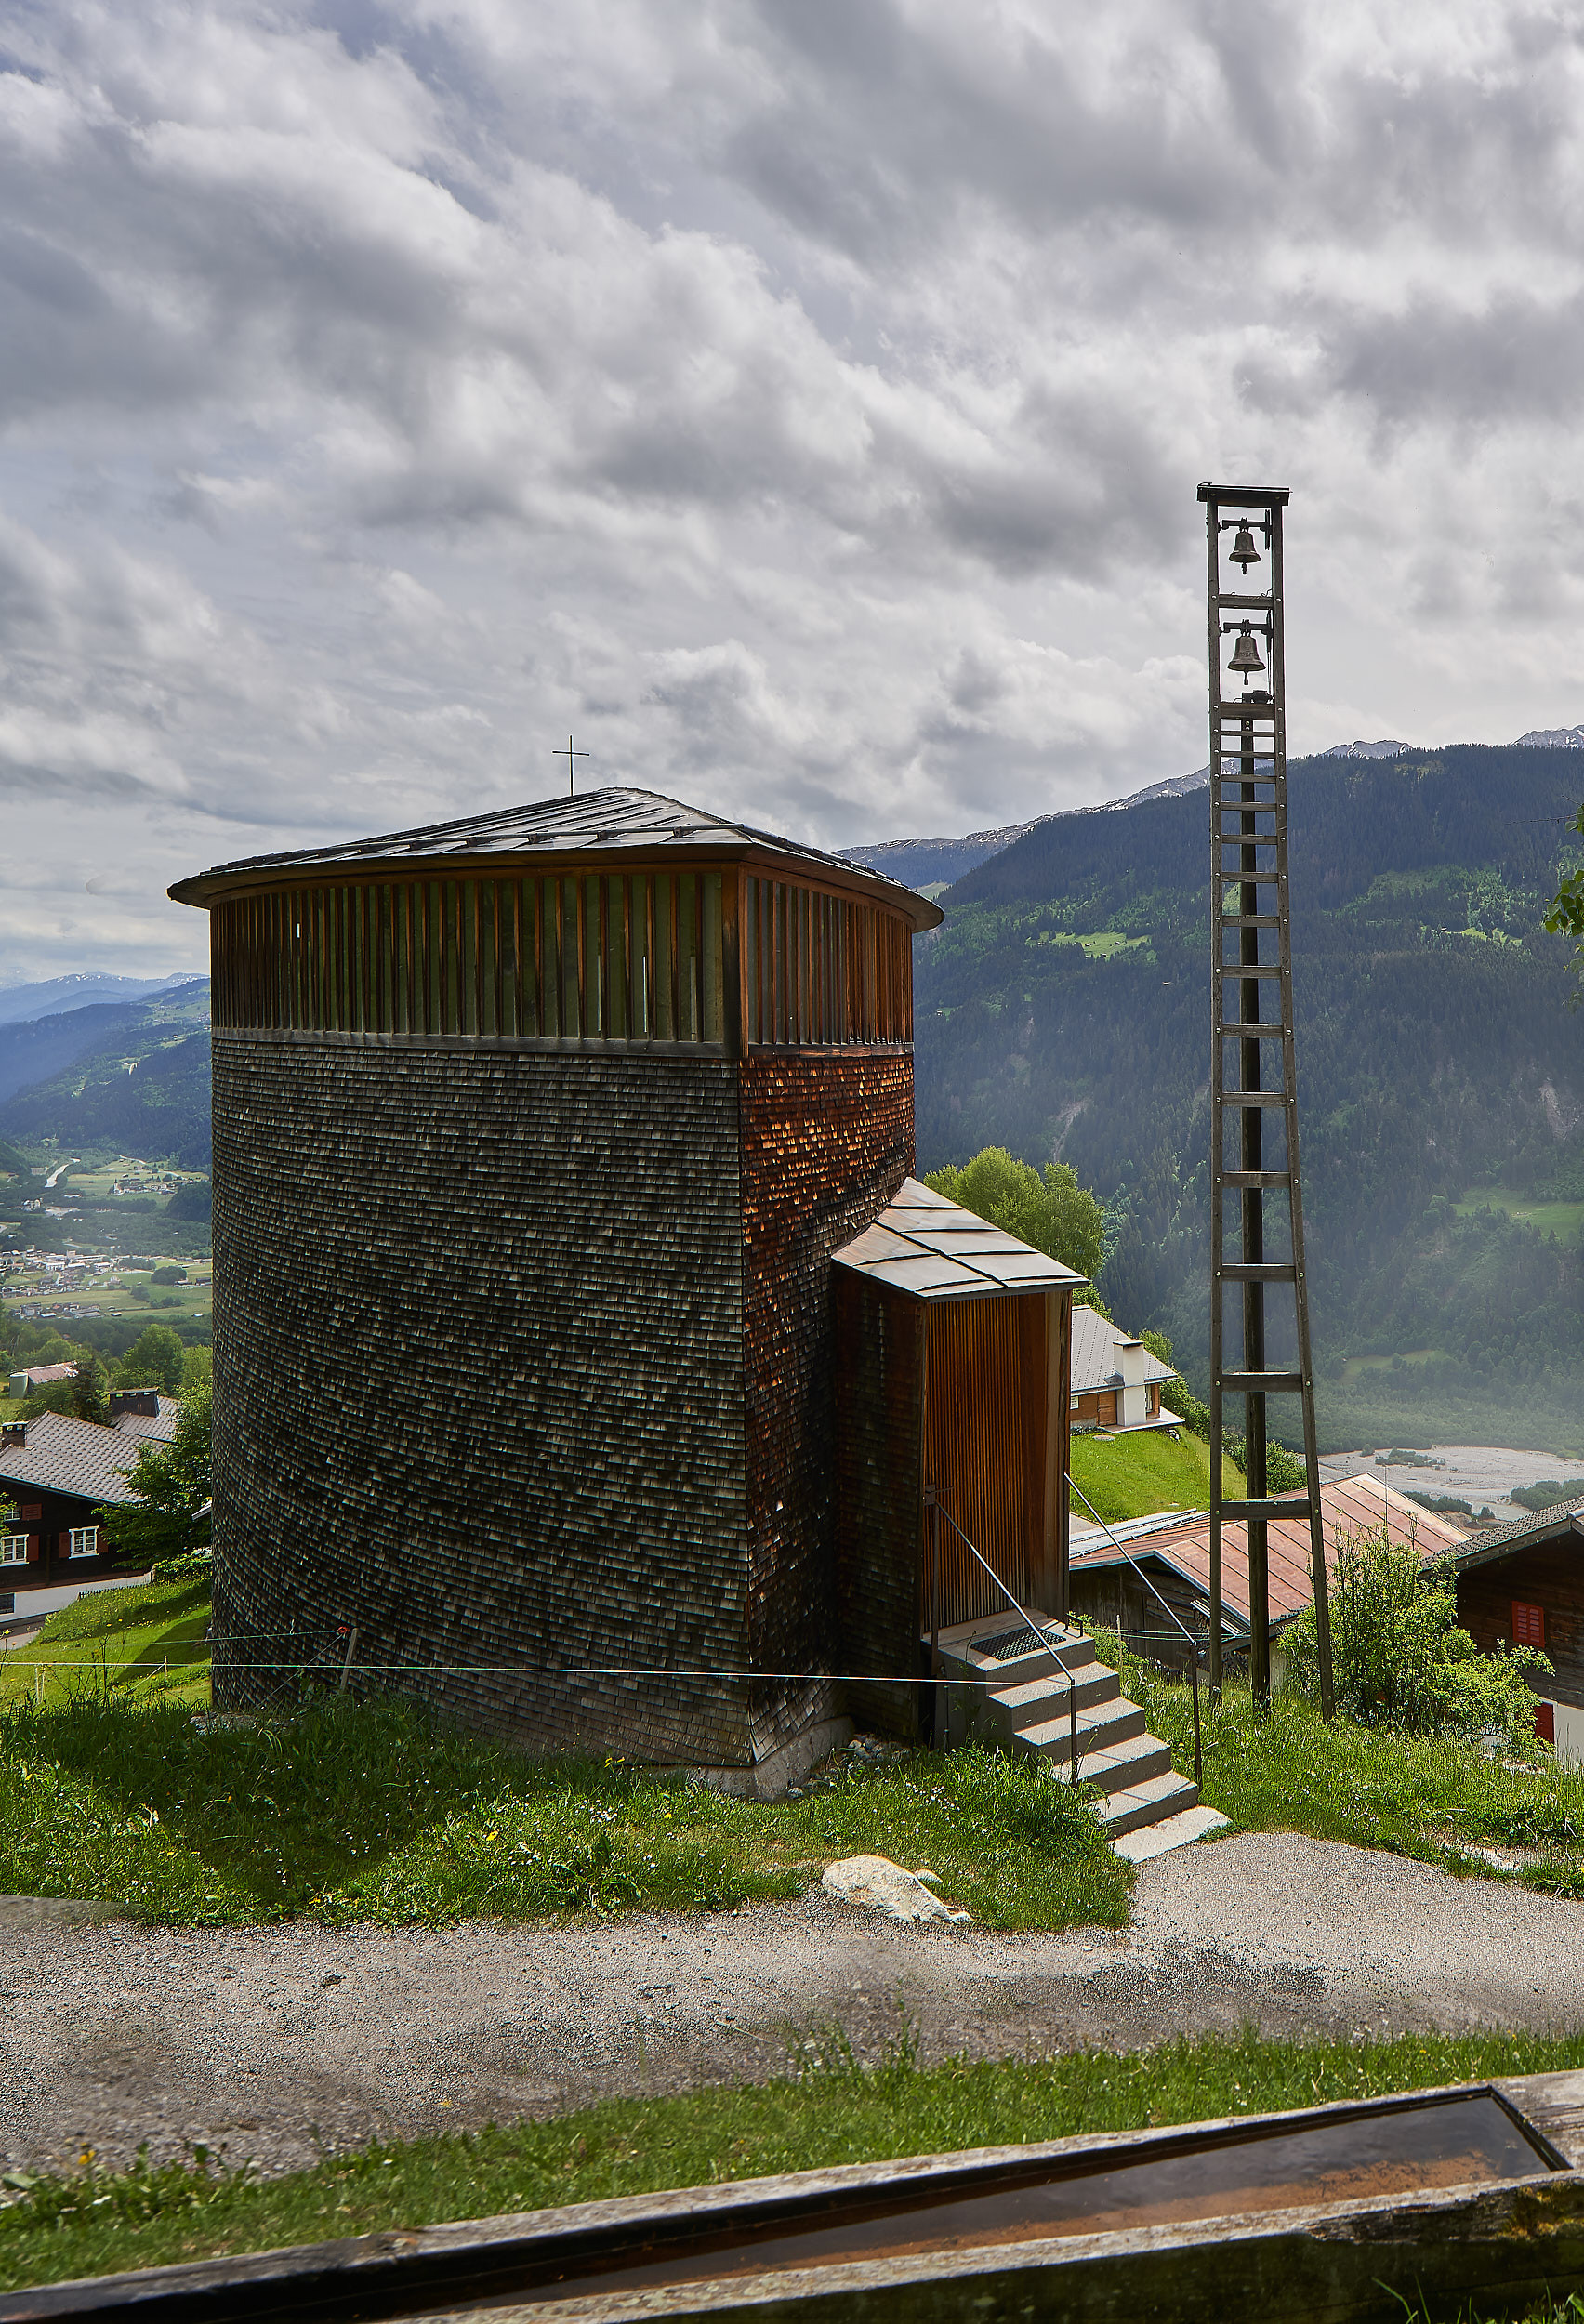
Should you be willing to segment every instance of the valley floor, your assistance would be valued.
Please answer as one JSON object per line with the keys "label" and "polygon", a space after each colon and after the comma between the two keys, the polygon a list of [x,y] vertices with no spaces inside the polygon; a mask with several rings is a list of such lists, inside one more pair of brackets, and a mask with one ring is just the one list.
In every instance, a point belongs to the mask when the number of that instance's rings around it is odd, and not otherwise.
{"label": "valley floor", "polygon": [[794,1901],[696,1916],[648,1914],[590,1925],[473,1923],[445,1931],[311,1925],[171,1931],[107,1921],[70,1926],[72,1908],[12,1899],[0,1903],[0,1984],[9,1995],[0,2039],[0,2148],[9,2168],[69,2169],[91,2149],[97,2167],[125,2167],[144,2142],[154,2163],[200,2146],[231,2167],[252,2158],[267,2174],[310,2167],[324,2150],[555,2114],[608,2093],[655,2093],[785,2074],[794,2040],[841,2027],[860,2057],[878,2058],[911,2022],[924,2064],[947,2056],[1033,2056],[1083,2046],[1134,2050],[1181,2032],[1234,2032],[1247,2024],[1273,2037],[1573,2030],[1584,2018],[1584,1903],[1291,1833],[1250,1832],[1160,1858],[1139,1870],[1131,1927],[1036,1934],[882,1924],[814,1891]]}

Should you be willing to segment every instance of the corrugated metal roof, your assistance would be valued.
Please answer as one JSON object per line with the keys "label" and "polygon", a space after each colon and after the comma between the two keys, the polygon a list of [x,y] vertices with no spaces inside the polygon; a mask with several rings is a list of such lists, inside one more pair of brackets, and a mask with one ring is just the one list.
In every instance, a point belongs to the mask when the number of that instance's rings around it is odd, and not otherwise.
{"label": "corrugated metal roof", "polygon": [[371,863],[412,865],[412,859],[556,853],[594,854],[661,848],[698,858],[752,851],[785,858],[786,873],[823,874],[844,888],[861,887],[908,914],[917,929],[935,928],[944,917],[937,906],[881,872],[648,790],[612,787],[568,798],[559,797],[483,814],[317,848],[237,859],[175,884],[168,892],[178,901],[202,902],[207,885],[266,873],[353,871]]}
{"label": "corrugated metal roof", "polygon": [[[1339,1527],[1345,1533],[1377,1527],[1385,1513],[1393,1543],[1415,1542],[1427,1563],[1447,1557],[1465,1538],[1440,1519],[1366,1473],[1320,1487],[1327,1567],[1334,1570]],[[1163,1516],[1157,1529],[1115,1528],[1136,1558],[1159,1557],[1202,1594],[1208,1591],[1210,1532],[1208,1512]],[[1301,1517],[1267,1522],[1270,1614],[1273,1625],[1289,1619],[1312,1602],[1309,1523]],[[1249,1620],[1247,1528],[1244,1521],[1228,1521],[1222,1526],[1222,1595],[1226,1616],[1246,1630]],[[1116,1566],[1127,1563],[1102,1534],[1087,1527],[1081,1540],[1075,1522],[1070,1557],[1073,1575]]]}
{"label": "corrugated metal roof", "polygon": [[[1075,1307],[1073,1318],[1072,1354],[1072,1393],[1076,1394],[1115,1387],[1121,1380],[1118,1343],[1135,1337],[1089,1308]],[[1148,1383],[1176,1378],[1174,1371],[1146,1349],[1142,1379]]]}
{"label": "corrugated metal roof", "polygon": [[0,1445],[0,1486],[38,1487],[101,1501],[125,1502],[135,1499],[125,1475],[135,1459],[138,1446],[117,1429],[72,1417],[46,1412],[26,1423],[25,1443]]}
{"label": "corrugated metal roof", "polygon": [[1571,1532],[1584,1534],[1584,1496],[1577,1496],[1551,1507],[1466,1538],[1454,1562],[1460,1572],[1501,1558],[1556,1535]]}
{"label": "corrugated metal roof", "polygon": [[917,1299],[945,1301],[1081,1285],[1085,1278],[909,1177],[894,1199],[865,1233],[835,1253],[835,1262]]}

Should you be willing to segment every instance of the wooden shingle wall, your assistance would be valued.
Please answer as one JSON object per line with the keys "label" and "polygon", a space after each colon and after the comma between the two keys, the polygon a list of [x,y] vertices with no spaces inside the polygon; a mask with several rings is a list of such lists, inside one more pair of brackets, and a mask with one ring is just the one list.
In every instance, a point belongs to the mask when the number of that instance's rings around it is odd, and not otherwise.
{"label": "wooden shingle wall", "polygon": [[[838,1647],[835,1578],[835,1345],[831,1254],[864,1230],[906,1178],[913,1164],[913,1076],[910,1054],[847,1050],[828,1054],[751,1052],[740,1068],[749,1647],[756,1669],[786,1671],[832,1667]],[[805,1723],[810,1689],[768,1681],[753,1689],[754,1737],[762,1753]]]}
{"label": "wooden shingle wall", "polygon": [[[216,1031],[215,1044],[216,1698],[238,1706],[290,1697],[293,1664],[341,1652],[337,1629],[355,1622],[362,1684],[396,1686],[485,1730],[545,1749],[587,1744],[644,1759],[740,1766],[750,1757],[746,1685],[727,1681],[531,1677],[524,1664],[743,1670],[749,1642],[737,1068],[724,1060],[292,1043]],[[766,1353],[772,1369],[809,1365],[800,1343]],[[799,1449],[785,1430],[772,1440],[784,1469]]]}

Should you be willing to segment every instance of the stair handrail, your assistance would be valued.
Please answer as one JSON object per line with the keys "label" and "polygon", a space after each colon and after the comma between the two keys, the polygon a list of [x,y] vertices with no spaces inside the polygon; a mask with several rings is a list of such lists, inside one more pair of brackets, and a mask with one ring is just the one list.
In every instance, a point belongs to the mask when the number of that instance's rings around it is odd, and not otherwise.
{"label": "stair handrail", "polygon": [[[1041,1653],[1050,1654],[1067,1682],[1069,1719],[1070,1782],[1076,1788],[1079,1780],[1078,1768],[1077,1726],[1075,1677],[1049,1639],[1019,1604],[1003,1580],[978,1550],[935,1494],[930,1504],[943,1516],[972,1557],[980,1565],[1036,1641]],[[937,1565],[936,1590],[940,1587]]]}
{"label": "stair handrail", "polygon": [[1191,1649],[1190,1668],[1193,1688],[1195,1785],[1203,1792],[1202,1752],[1198,1672],[1199,1644],[1105,1521],[1097,1512],[1069,1474],[1065,1480],[1070,1490],[1082,1504],[1184,1638]]}

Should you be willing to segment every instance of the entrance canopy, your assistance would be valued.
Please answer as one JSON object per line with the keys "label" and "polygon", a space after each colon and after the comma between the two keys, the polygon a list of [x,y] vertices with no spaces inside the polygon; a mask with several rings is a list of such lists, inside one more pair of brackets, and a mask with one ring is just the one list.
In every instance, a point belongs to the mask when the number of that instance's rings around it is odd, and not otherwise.
{"label": "entrance canopy", "polygon": [[855,1271],[872,1283],[930,1303],[1078,1286],[1087,1279],[910,1177],[893,1200],[861,1236],[834,1254],[835,1265]]}
{"label": "entrance canopy", "polygon": [[[913,1675],[921,1636],[939,1627],[1007,1611],[1007,1596],[1054,1617],[1064,1612],[1067,1453],[1072,1294],[1085,1278],[910,1178],[867,1230],[833,1255],[837,1333],[838,1560],[845,1669],[896,1679]],[[941,1525],[938,1562],[933,1529],[921,1524],[925,1486],[951,1522]],[[878,1698],[868,1714],[896,1724],[905,1713],[900,1697],[889,1721]]]}

